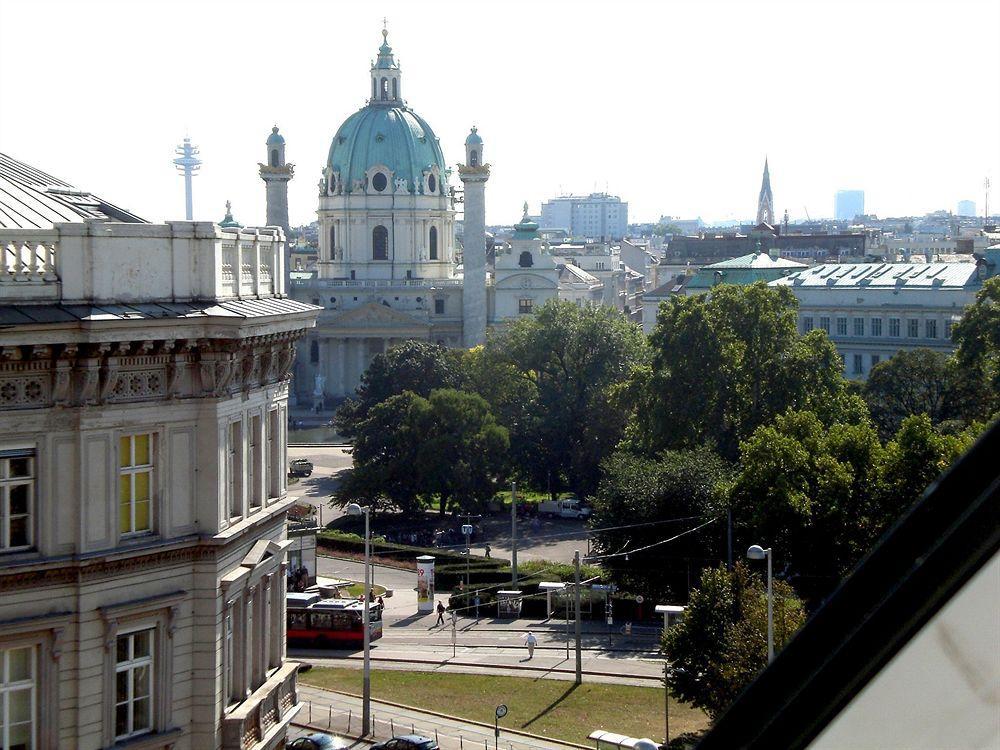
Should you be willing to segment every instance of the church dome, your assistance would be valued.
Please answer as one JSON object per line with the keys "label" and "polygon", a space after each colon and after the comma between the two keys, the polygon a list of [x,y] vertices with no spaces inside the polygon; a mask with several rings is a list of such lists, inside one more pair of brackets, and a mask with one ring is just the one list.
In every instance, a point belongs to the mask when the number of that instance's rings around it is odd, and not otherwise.
{"label": "church dome", "polygon": [[404,105],[388,106],[373,102],[349,117],[340,127],[331,144],[327,163],[330,168],[339,172],[346,192],[352,190],[356,180],[365,180],[367,170],[376,165],[383,165],[393,172],[393,178],[406,178],[408,192],[418,192],[423,182],[423,172],[437,165],[440,180],[445,172],[445,161],[437,138],[426,121]]}
{"label": "church dome", "polygon": [[267,146],[276,145],[283,145],[285,142],[284,138],[279,133],[279,128],[275,125],[272,129],[272,133],[268,137],[266,143]]}

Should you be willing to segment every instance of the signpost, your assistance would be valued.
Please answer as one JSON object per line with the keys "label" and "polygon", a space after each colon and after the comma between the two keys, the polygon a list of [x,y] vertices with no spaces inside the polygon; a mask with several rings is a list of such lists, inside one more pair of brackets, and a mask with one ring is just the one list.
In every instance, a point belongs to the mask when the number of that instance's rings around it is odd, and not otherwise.
{"label": "signpost", "polygon": [[497,706],[495,713],[495,746],[498,750],[499,744],[499,720],[507,715],[508,709],[504,703]]}

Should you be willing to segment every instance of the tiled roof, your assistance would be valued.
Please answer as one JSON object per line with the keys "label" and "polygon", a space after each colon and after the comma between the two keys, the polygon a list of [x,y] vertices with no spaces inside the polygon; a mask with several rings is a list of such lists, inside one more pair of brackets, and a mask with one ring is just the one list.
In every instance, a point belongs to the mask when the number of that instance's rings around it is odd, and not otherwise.
{"label": "tiled roof", "polygon": [[90,218],[98,218],[127,223],[148,223],[144,220],[85,191],[81,191],[66,183],[0,152],[0,228],[51,229],[56,222],[77,222]]}
{"label": "tiled roof", "polygon": [[973,263],[861,263],[857,264],[821,264],[771,282],[774,286],[853,288],[900,288],[962,288],[976,284],[977,278],[977,265]]}

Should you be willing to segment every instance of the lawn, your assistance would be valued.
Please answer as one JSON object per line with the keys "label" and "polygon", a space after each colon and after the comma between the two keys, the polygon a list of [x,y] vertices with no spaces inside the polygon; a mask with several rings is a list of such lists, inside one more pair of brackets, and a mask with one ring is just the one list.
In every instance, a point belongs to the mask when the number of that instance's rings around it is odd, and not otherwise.
{"label": "lawn", "polygon": [[[492,725],[496,704],[505,703],[510,711],[500,726],[589,746],[588,733],[599,729],[662,741],[664,725],[663,689],[601,683],[585,683],[579,687],[568,681],[539,678],[384,670],[372,670],[372,700],[384,700]],[[313,686],[355,694],[361,693],[362,673],[359,669],[317,667],[300,674],[299,681]],[[703,712],[670,699],[670,737],[707,728],[709,721]]]}

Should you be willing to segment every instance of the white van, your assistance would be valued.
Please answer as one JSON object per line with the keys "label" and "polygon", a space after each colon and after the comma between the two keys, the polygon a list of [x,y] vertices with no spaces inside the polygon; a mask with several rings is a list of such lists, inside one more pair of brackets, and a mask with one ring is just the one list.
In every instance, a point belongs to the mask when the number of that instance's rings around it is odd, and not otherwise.
{"label": "white van", "polygon": [[584,505],[583,507],[576,499],[564,499],[555,501],[549,500],[543,501],[538,504],[538,512],[540,516],[549,517],[584,519],[588,518],[591,514],[591,509]]}

